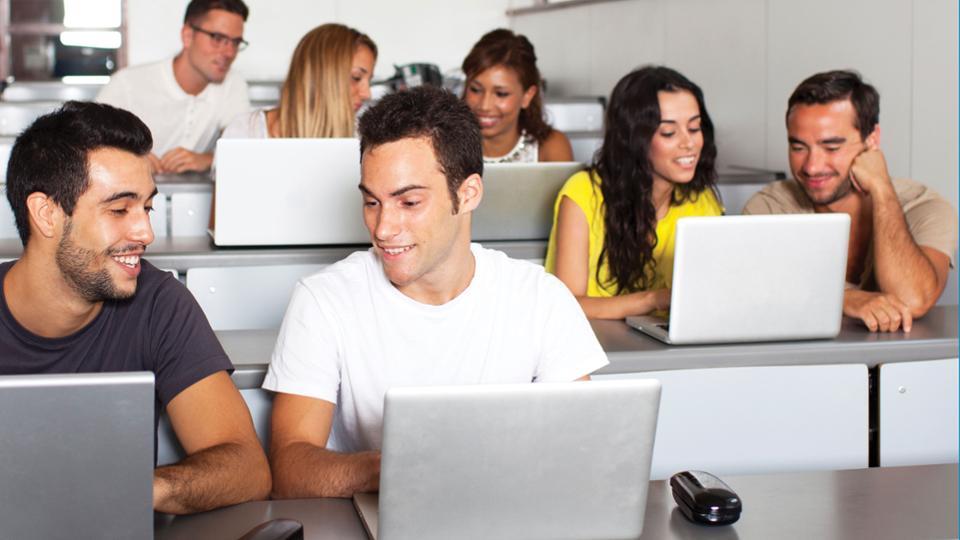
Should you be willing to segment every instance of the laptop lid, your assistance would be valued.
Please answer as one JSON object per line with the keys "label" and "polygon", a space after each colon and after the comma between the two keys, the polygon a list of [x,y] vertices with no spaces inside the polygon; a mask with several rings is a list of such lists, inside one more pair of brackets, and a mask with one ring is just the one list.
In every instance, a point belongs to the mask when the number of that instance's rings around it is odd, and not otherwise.
{"label": "laptop lid", "polygon": [[465,539],[516,538],[583,539],[639,537],[642,530],[661,386],[655,379],[622,381],[398,388],[388,391],[385,401],[378,532],[380,540],[451,538]]}
{"label": "laptop lid", "polygon": [[552,225],[555,198],[567,179],[584,167],[580,162],[544,162],[531,163],[488,164],[484,166],[483,182],[484,186],[483,200],[472,216],[472,239],[479,242],[513,240],[546,240],[549,236]]}
{"label": "laptop lid", "polygon": [[0,376],[0,503],[0,520],[4,537],[59,539],[94,538],[152,538],[152,490],[154,423],[154,375],[149,372],[109,373]]}
{"label": "laptop lid", "polygon": [[369,235],[362,220],[362,201],[358,186],[360,179],[360,155],[358,138],[341,139],[221,139],[217,142],[216,157],[215,212],[214,244],[223,246],[349,244],[369,244]]}
{"label": "laptop lid", "polygon": [[679,219],[677,226],[669,327],[669,343],[680,344],[835,338],[840,331],[850,223],[848,214],[826,214],[698,217]]}

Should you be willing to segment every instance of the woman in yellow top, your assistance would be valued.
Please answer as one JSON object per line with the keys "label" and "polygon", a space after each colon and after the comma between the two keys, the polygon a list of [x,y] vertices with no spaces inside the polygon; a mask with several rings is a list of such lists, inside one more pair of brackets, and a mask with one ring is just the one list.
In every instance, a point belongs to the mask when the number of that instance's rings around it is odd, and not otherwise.
{"label": "woman in yellow top", "polygon": [[568,286],[590,318],[620,318],[669,308],[676,220],[686,216],[712,216],[724,213],[716,191],[715,150],[713,125],[706,110],[701,89],[678,72],[665,67],[644,67],[628,74],[614,88],[606,111],[604,141],[590,168],[569,178],[556,199],[554,220],[545,266]]}

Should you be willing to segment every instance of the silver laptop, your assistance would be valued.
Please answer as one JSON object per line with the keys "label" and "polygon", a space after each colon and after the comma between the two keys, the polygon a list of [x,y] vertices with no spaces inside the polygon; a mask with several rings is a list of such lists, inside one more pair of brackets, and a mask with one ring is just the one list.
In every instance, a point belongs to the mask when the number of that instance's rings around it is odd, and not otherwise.
{"label": "silver laptop", "polygon": [[383,540],[428,539],[546,538],[557,539],[638,538],[642,531],[661,387],[657,380],[627,380],[623,381],[399,388],[389,390],[385,400],[379,507],[376,494],[357,494],[354,500],[371,538]]}
{"label": "silver laptop", "polygon": [[687,344],[811,339],[836,337],[840,330],[845,279],[850,219],[846,214],[683,217],[677,225],[669,320],[654,316],[626,317],[627,324],[668,344]]}
{"label": "silver laptop", "polygon": [[148,372],[121,373],[0,376],[0,524],[4,538],[76,539],[81,538],[151,538],[153,533],[152,488],[154,444],[154,375]]}
{"label": "silver laptop", "polygon": [[472,216],[472,239],[477,242],[512,240],[546,240],[549,236],[552,224],[555,199],[566,180],[575,173],[583,168],[583,164],[576,162],[544,162],[540,163],[489,164],[484,166],[483,182],[484,186],[483,200]]}
{"label": "silver laptop", "polygon": [[362,220],[362,201],[358,186],[360,179],[359,139],[219,139],[216,150],[215,225],[211,235],[217,246],[296,245],[333,244],[369,244],[369,236]]}

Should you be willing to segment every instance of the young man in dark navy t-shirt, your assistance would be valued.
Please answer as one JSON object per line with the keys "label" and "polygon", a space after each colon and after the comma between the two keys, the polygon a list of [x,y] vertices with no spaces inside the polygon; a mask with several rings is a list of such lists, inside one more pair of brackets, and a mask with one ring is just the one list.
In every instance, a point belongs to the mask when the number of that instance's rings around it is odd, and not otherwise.
{"label": "young man in dark navy t-shirt", "polygon": [[101,104],[69,102],[60,109],[42,117],[19,136],[11,152],[7,176],[7,193],[25,249],[20,260],[0,265],[0,374],[53,373],[148,370],[156,373],[156,418],[165,407],[178,438],[188,456],[180,463],[155,469],[153,488],[155,510],[172,513],[189,513],[266,497],[270,487],[269,469],[246,406],[229,376],[232,366],[193,297],[175,278],[140,259],[154,238],[148,215],[157,191],[147,160],[152,144],[150,130],[132,113]]}

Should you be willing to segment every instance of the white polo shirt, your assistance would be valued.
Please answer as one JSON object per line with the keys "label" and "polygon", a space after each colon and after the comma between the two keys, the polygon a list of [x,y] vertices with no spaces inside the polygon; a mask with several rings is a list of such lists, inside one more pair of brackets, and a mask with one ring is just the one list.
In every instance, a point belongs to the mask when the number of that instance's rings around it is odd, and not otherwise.
{"label": "white polo shirt", "polygon": [[182,147],[195,152],[211,152],[223,128],[238,114],[248,111],[250,107],[246,82],[231,69],[222,83],[207,85],[201,93],[195,96],[186,93],[179,85],[174,77],[173,58],[162,61],[125,68],[111,76],[111,81],[100,92],[96,101],[122,108],[134,113],[150,128],[154,141],[153,153],[161,157],[168,151],[177,147]]}

